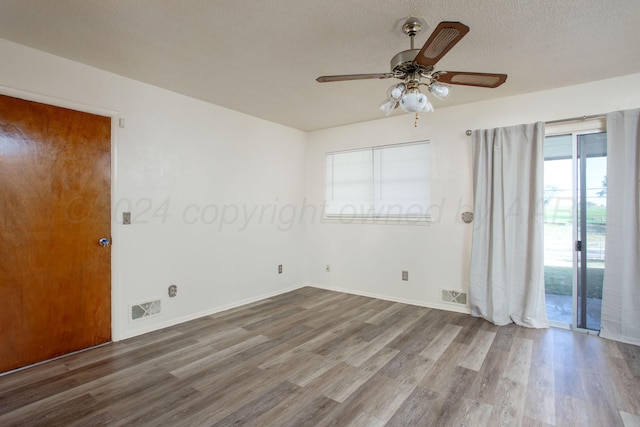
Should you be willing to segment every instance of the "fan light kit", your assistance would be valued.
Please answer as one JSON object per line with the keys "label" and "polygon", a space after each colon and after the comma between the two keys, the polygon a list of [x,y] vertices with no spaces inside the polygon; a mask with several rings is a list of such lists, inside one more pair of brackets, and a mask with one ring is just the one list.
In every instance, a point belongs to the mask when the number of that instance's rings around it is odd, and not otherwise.
{"label": "fan light kit", "polygon": [[417,126],[418,113],[433,111],[433,107],[425,94],[420,92],[420,86],[425,86],[428,92],[441,101],[450,95],[450,85],[461,85],[491,88],[495,88],[506,82],[507,74],[501,74],[449,71],[434,71],[435,64],[456,44],[468,33],[469,27],[459,22],[440,22],[421,49],[414,49],[414,39],[426,25],[425,19],[416,17],[408,17],[401,26],[402,32],[410,37],[411,46],[409,50],[402,51],[393,57],[391,61],[391,72],[366,74],[321,76],[316,79],[319,83],[353,80],[397,78],[402,81],[390,87],[387,92],[387,98],[380,104],[379,108],[386,116],[399,106],[403,111],[416,114],[415,126]]}

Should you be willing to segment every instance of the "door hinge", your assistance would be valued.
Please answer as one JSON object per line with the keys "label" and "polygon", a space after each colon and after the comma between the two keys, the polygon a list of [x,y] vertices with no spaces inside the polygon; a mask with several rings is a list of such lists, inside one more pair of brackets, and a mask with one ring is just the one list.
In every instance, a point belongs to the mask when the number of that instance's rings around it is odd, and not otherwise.
{"label": "door hinge", "polygon": [[582,241],[579,241],[579,240],[575,242],[575,251],[582,251]]}

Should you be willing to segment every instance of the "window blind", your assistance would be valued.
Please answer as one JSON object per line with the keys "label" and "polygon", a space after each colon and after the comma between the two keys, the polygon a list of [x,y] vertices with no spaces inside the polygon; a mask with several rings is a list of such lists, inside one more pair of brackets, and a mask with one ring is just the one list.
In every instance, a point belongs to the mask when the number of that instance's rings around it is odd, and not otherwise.
{"label": "window blind", "polygon": [[428,180],[429,170],[428,141],[415,143],[376,147],[366,149],[326,153],[326,194],[325,217],[398,218],[428,218],[429,184]]}

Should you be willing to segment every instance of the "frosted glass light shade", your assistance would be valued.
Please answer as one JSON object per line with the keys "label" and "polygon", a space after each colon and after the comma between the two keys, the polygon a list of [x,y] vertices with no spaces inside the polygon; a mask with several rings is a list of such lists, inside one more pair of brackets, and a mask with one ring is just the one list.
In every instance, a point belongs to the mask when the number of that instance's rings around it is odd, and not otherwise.
{"label": "frosted glass light shade", "polygon": [[400,98],[404,93],[406,88],[404,84],[405,83],[399,83],[397,84],[392,86],[388,89],[387,93],[388,97],[396,100],[396,101],[400,99]]}
{"label": "frosted glass light shade", "polygon": [[429,91],[437,98],[441,100],[442,100],[448,97],[450,93],[450,88],[446,85],[438,83],[432,83],[429,87]]}
{"label": "frosted glass light shade", "polygon": [[430,106],[426,95],[416,91],[406,93],[401,97],[400,102],[400,106],[405,112],[416,113],[414,112],[426,111]]}
{"label": "frosted glass light shade", "polygon": [[397,101],[393,98],[389,98],[384,101],[379,105],[379,108],[385,115],[389,115],[397,105]]}

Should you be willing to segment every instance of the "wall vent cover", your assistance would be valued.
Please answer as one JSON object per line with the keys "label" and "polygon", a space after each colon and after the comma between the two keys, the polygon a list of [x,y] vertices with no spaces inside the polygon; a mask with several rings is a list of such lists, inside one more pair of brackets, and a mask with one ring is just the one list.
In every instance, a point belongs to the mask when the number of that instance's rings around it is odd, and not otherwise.
{"label": "wall vent cover", "polygon": [[159,315],[161,311],[161,300],[160,299],[133,305],[131,305],[130,308],[131,320],[139,320],[141,319]]}
{"label": "wall vent cover", "polygon": [[441,295],[441,300],[444,302],[457,304],[466,305],[467,303],[467,294],[463,292],[452,290],[444,290],[443,288]]}

